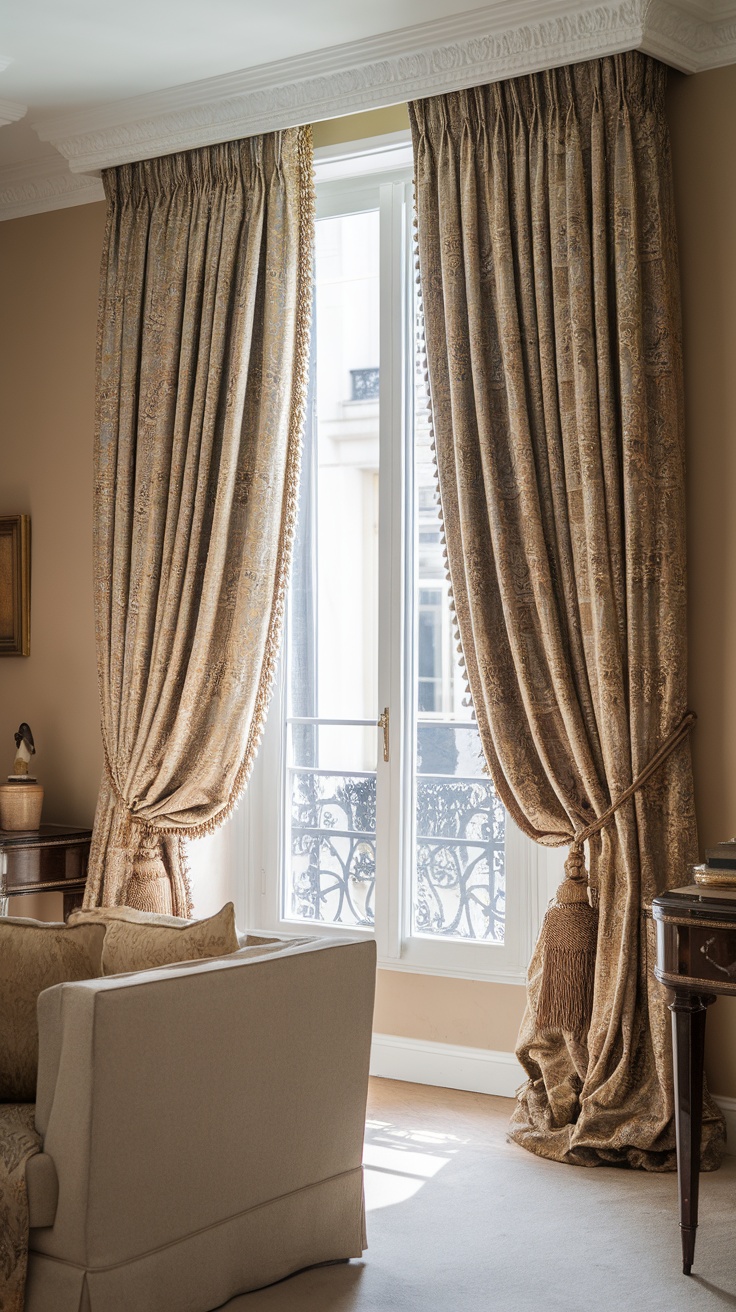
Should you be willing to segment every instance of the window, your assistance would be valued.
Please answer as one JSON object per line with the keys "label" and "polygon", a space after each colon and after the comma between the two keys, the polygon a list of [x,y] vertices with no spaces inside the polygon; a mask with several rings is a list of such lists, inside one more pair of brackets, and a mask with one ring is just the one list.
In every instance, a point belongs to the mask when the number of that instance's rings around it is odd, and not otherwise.
{"label": "window", "polygon": [[248,923],[314,932],[375,934],[383,964],[401,968],[521,981],[539,923],[541,906],[536,850],[510,822],[484,769],[480,740],[460,661],[446,573],[415,295],[410,152],[401,140],[389,148],[325,163],[318,184],[312,377],[304,444],[299,517],[280,676],[249,795]]}

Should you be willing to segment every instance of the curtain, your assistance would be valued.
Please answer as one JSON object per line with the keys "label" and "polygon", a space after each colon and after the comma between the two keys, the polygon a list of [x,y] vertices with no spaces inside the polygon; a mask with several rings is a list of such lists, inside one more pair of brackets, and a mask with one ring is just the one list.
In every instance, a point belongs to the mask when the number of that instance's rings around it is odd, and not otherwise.
{"label": "curtain", "polygon": [[313,225],[311,129],[300,128],[115,168],[104,174],[108,211],[102,265],[98,339],[94,509],[94,576],[96,631],[105,767],[95,821],[85,905],[122,903],[186,915],[191,911],[183,839],[204,834],[227,818],[246,783],[261,734],[278,649],[298,490],[300,443],[308,373]]}
{"label": "curtain", "polygon": [[[686,709],[686,603],[682,380],[676,245],[664,100],[666,69],[646,56],[633,52],[414,103],[410,108],[415,153],[419,260],[438,477],[457,626],[488,768],[505,807],[524,832],[542,844],[569,843],[633,782],[678,724]],[[541,941],[529,967],[527,1005],[516,1052],[528,1076],[512,1118],[511,1137],[540,1156],[581,1164],[620,1163],[654,1170],[675,1168],[671,1053],[665,991],[655,982],[651,898],[666,887],[684,884],[697,849],[689,744],[685,740],[589,843],[590,895],[599,912],[592,1017],[587,1035],[540,1028],[535,1017],[544,957]],[[722,1121],[711,1102],[704,1113],[703,1164],[717,1165],[722,1147]]]}

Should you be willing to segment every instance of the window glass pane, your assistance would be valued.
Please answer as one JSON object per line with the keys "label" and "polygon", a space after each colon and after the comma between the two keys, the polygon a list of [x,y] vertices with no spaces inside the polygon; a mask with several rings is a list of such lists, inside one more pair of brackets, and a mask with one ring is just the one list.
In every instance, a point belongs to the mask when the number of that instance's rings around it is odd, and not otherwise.
{"label": "window glass pane", "polygon": [[313,768],[324,769],[334,772],[344,771],[362,773],[375,770],[377,747],[377,728],[374,720],[345,725],[315,721],[311,723],[292,719],[287,724],[287,760],[297,768]]}
{"label": "window glass pane", "polygon": [[316,235],[316,296],[311,406],[305,435],[299,521],[292,572],[287,639],[287,714],[283,788],[285,797],[282,914],[288,919],[320,921],[350,926],[374,924],[378,646],[379,296],[379,214],[372,211],[318,221]]}
{"label": "window glass pane", "polygon": [[484,769],[482,748],[457,651],[442,542],[426,387],[421,369],[415,369],[414,474],[414,665],[415,751],[414,764],[415,852],[412,885],[412,932],[416,935],[503,943],[505,906],[505,812]]}
{"label": "window glass pane", "polygon": [[322,220],[316,224],[316,376],[318,468],[317,586],[318,678],[320,716],[334,718],[377,718],[378,512],[379,426],[378,379],[379,345],[379,212],[370,212]]}

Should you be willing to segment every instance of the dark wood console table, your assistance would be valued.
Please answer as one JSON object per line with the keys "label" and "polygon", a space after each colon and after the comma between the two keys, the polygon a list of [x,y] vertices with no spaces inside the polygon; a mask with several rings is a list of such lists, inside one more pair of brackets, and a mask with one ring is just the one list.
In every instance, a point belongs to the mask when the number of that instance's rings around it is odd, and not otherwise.
{"label": "dark wood console table", "polygon": [[36,831],[0,831],[0,912],[4,909],[3,897],[35,893],[62,892],[64,896],[64,917],[82,902],[86,881],[88,859],[92,834],[90,830],[49,824],[43,825]]}
{"label": "dark wood console table", "polygon": [[736,890],[693,885],[664,893],[653,900],[653,913],[657,928],[657,960],[654,974],[675,995],[669,1005],[673,1022],[673,1049],[680,1220],[684,1274],[691,1274],[697,1229],[706,1010],[719,994],[736,994]]}

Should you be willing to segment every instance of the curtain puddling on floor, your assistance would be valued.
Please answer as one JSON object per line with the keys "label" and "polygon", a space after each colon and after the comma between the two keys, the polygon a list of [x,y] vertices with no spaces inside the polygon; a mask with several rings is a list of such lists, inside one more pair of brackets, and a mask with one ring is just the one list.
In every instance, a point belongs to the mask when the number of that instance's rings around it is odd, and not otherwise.
{"label": "curtain puddling on floor", "polygon": [[106,767],[97,808],[85,905],[122,903],[186,915],[191,910],[183,839],[208,832],[227,818],[247,781],[262,730],[279,642],[297,498],[300,450],[308,371],[314,211],[310,128],[299,128],[115,168],[104,173],[108,210],[102,265],[98,341],[94,508],[94,575],[97,651]]}
{"label": "curtain puddling on floor", "polygon": [[[448,563],[459,634],[486,759],[496,788],[516,823],[538,843],[571,843],[618,801],[680,725],[686,730],[686,605],[682,379],[677,266],[663,65],[633,52],[417,102],[410,106],[416,165],[418,241],[429,381]],[[528,1075],[511,1124],[512,1138],[538,1155],[578,1164],[620,1163],[654,1170],[675,1168],[670,1028],[664,991],[653,979],[654,939],[649,907],[654,894],[685,882],[697,849],[689,744],[685,736],[587,844],[590,890],[585,887],[582,847],[569,858],[564,935],[547,933],[547,979],[543,933],[530,967],[518,1055]],[[554,1022],[566,1006],[554,990],[576,989],[586,1012],[581,979],[590,960],[591,995],[584,1024]],[[703,1165],[718,1165],[723,1125],[712,1103],[705,1104]],[[593,947],[569,939],[576,909]],[[542,987],[553,996],[539,1015]],[[561,975],[549,976],[554,951]]]}

